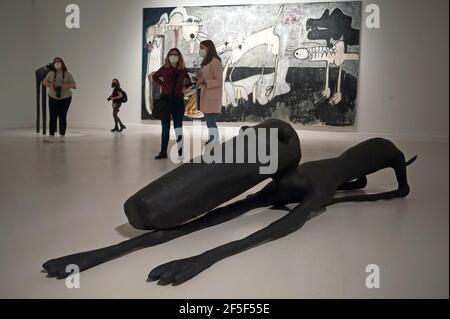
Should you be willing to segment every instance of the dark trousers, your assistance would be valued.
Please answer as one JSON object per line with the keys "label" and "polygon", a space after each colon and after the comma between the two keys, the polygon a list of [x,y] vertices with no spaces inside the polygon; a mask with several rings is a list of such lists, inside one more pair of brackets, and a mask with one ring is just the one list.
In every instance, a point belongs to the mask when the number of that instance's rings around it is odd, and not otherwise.
{"label": "dark trousers", "polygon": [[49,96],[49,105],[50,121],[49,125],[50,135],[54,135],[57,129],[57,123],[59,120],[59,131],[60,135],[65,135],[66,131],[67,123],[67,115],[68,111],[72,98],[70,97],[63,99],[55,99]]}
{"label": "dark trousers", "polygon": [[176,138],[178,146],[178,152],[180,156],[182,153],[182,145],[183,139],[182,130],[182,126],[185,109],[185,105],[183,97],[174,96],[170,98],[170,105],[167,111],[161,120],[162,129],[161,142],[161,153],[167,153],[167,150],[169,141],[170,127],[170,122],[172,118],[173,124],[175,130]]}

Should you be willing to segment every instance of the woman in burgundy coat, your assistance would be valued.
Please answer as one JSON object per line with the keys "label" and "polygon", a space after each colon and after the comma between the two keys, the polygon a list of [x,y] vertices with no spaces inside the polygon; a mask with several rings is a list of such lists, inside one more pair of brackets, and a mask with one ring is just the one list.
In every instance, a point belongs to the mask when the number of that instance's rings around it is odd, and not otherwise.
{"label": "woman in burgundy coat", "polygon": [[193,84],[187,72],[184,60],[180,51],[176,48],[172,48],[166,56],[164,65],[156,72],[152,76],[153,81],[161,86],[161,95],[168,99],[170,107],[166,111],[164,116],[161,120],[162,127],[161,144],[161,151],[154,159],[163,159],[167,158],[167,151],[169,139],[170,127],[170,120],[172,117],[178,146],[178,155],[182,157],[182,149],[183,141],[182,126],[185,109],[184,96]]}

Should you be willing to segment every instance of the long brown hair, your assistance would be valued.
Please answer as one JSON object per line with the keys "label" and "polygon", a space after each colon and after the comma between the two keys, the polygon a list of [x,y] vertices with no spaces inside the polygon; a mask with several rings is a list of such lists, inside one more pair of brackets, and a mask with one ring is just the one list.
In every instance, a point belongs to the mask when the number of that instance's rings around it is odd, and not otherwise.
{"label": "long brown hair", "polygon": [[169,62],[169,57],[174,51],[177,52],[179,59],[177,64],[177,68],[180,70],[182,70],[186,69],[186,67],[184,59],[179,49],[177,48],[171,48],[166,56],[164,63],[164,67],[171,67],[170,60]]}
{"label": "long brown hair", "polygon": [[120,83],[118,79],[114,78],[112,81],[113,83],[113,81],[117,82],[117,85],[116,87],[119,91],[121,88],[121,87]]}
{"label": "long brown hair", "polygon": [[[53,65],[57,59],[58,60],[61,62],[62,66],[62,70],[64,75],[68,70],[65,63],[63,59],[59,57],[55,57],[53,60]],[[55,74],[57,70],[55,68]]]}
{"label": "long brown hair", "polygon": [[203,60],[201,64],[202,67],[210,63],[214,57],[220,60],[221,62],[221,59],[218,54],[216,48],[214,44],[211,40],[205,40],[199,43],[207,48],[207,54]]}

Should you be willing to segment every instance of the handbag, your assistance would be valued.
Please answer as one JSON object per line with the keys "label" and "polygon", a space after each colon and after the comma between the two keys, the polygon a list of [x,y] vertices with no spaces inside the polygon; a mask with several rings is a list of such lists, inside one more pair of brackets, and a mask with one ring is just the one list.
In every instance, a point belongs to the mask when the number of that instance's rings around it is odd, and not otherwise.
{"label": "handbag", "polygon": [[152,116],[157,119],[162,120],[169,111],[172,104],[171,101],[171,97],[174,93],[176,85],[178,81],[180,72],[178,72],[177,75],[176,79],[172,88],[171,93],[170,95],[162,95],[158,98],[154,100],[154,105],[152,111]]}

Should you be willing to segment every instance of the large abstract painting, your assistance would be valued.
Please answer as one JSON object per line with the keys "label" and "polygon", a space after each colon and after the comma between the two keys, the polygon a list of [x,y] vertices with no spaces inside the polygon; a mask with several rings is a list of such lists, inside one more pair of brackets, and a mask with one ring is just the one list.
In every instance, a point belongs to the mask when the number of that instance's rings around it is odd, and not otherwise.
{"label": "large abstract painting", "polygon": [[[151,119],[152,105],[159,92],[159,87],[147,76],[160,68],[167,53],[173,47],[179,48],[185,58],[189,73],[195,77],[202,59],[198,56],[199,43],[206,38],[213,41],[222,60],[224,71],[222,110],[218,121],[234,122],[239,121],[251,122],[271,118],[276,118],[306,125],[353,126],[355,122],[358,83],[361,21],[361,1],[343,2],[226,6],[154,8],[144,9],[142,93],[142,119]],[[185,96],[186,104],[185,119],[202,118],[203,114],[197,109],[196,94]]]}

